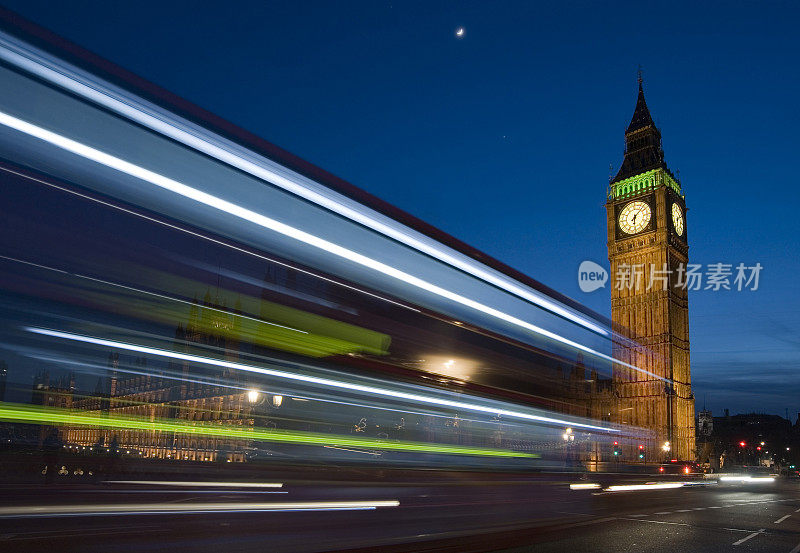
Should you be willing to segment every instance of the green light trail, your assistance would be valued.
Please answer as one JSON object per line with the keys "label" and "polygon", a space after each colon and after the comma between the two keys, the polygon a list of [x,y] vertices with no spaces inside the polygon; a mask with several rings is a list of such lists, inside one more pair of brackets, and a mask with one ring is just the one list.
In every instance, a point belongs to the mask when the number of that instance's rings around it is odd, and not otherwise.
{"label": "green light trail", "polygon": [[244,439],[269,442],[317,445],[358,447],[382,450],[416,451],[416,452],[495,457],[539,458],[538,454],[525,453],[506,450],[481,448],[402,441],[387,441],[356,437],[281,430],[276,429],[266,430],[251,428],[229,428],[204,422],[192,424],[177,422],[172,419],[151,421],[143,418],[89,414],[71,411],[67,409],[0,402],[0,419],[9,422],[109,428],[120,430],[137,430],[167,432],[215,438]]}

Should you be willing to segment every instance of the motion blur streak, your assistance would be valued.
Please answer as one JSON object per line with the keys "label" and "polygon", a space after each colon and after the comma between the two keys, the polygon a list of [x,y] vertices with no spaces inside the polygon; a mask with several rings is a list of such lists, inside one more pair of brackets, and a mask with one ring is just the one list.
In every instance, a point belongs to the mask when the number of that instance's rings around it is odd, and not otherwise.
{"label": "motion blur streak", "polygon": [[594,489],[598,489],[601,487],[600,484],[596,483],[584,483],[582,484],[570,484],[570,489],[573,490]]}
{"label": "motion blur streak", "polygon": [[617,429],[520,412],[439,398],[351,383],[264,368],[221,360],[186,354],[121,342],[26,326],[25,330],[38,334],[87,343],[173,358],[193,362],[213,365],[238,370],[259,373],[276,377],[318,384],[326,386],[370,393],[390,397],[409,400],[417,402],[500,415],[522,419],[610,432],[621,432]]}
{"label": "motion blur streak", "polygon": [[524,457],[533,458],[537,455],[504,450],[442,445],[412,442],[391,441],[354,437],[316,434],[308,432],[290,432],[277,429],[259,430],[250,428],[242,429],[223,427],[213,424],[201,425],[146,418],[124,417],[116,417],[110,418],[102,415],[80,414],[64,409],[11,404],[0,402],[0,420],[29,423],[40,423],[122,429],[155,431],[208,437],[241,438],[272,442],[320,445],[342,445],[392,450],[495,457]]}
{"label": "motion blur streak", "polygon": [[279,488],[283,487],[283,483],[268,483],[246,482],[218,482],[196,481],[164,481],[116,480],[108,480],[103,483],[110,484],[143,485],[152,486],[198,487],[217,487],[240,488]]}
{"label": "motion blur streak", "polygon": [[[412,311],[419,312],[416,308],[410,306],[344,283],[278,260],[250,250],[174,224],[123,207],[76,191],[5,167],[0,167],[2,171],[21,177],[87,200],[157,224],[201,239],[247,255],[280,265],[341,287],[343,287],[380,300]],[[41,268],[67,273],[61,270],[12,258],[5,258],[10,260],[37,266]]]}
{"label": "motion blur streak", "polygon": [[486,305],[451,291],[329,241],[243,207],[199,190],[170,178],[22,120],[0,111],[0,123],[14,129],[54,145],[65,150],[198,202],[325,251],[439,296],[546,337],[599,358],[625,366],[663,380],[663,378],[569,339]]}
{"label": "motion blur streak", "polygon": [[[11,257],[0,255],[0,259],[2,259],[33,266],[43,269],[69,275],[114,287],[123,289],[187,305],[194,305],[194,303],[186,300],[142,289],[113,282],[106,280],[67,271]],[[304,334],[309,334],[306,331],[283,325],[262,319],[251,317],[241,313],[234,313],[230,311],[209,306],[203,306],[203,309],[220,313],[230,316],[234,316],[262,324],[273,326]]]}
{"label": "motion blur streak", "polygon": [[763,477],[741,476],[720,476],[718,480],[725,482],[774,482],[776,478],[772,477]]}
{"label": "motion blur streak", "polygon": [[398,500],[383,500],[381,501],[333,501],[270,503],[249,503],[239,502],[182,504],[170,503],[153,503],[143,504],[133,503],[123,504],[91,505],[82,504],[72,505],[28,506],[0,507],[0,517],[8,518],[38,517],[80,515],[124,515],[214,513],[233,512],[290,511],[367,510],[400,506]]}
{"label": "motion blur streak", "polygon": [[263,158],[236,145],[209,134],[205,129],[190,128],[169,113],[157,113],[137,99],[94,78],[83,77],[65,63],[46,58],[8,35],[0,35],[0,56],[10,62],[126,116],[133,120],[184,144],[345,217],[359,223],[522,298],[602,335],[609,336],[608,330],[553,301],[504,277],[485,270],[464,257],[450,254],[442,246],[414,236],[394,221],[386,222],[378,220],[379,215],[362,206],[350,207],[330,191],[323,193],[310,187],[306,180],[282,167],[270,169]]}
{"label": "motion blur streak", "polygon": [[683,487],[685,485],[680,482],[676,482],[672,483],[653,483],[630,485],[613,485],[605,488],[605,491],[613,492],[632,491],[644,491],[664,489],[671,489]]}

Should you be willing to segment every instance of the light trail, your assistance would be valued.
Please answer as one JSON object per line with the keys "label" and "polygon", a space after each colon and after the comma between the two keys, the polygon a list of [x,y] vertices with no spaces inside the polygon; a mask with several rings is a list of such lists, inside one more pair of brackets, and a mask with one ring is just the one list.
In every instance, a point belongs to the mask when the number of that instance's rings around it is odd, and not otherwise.
{"label": "light trail", "polygon": [[[66,187],[16,171],[0,166],[1,170],[38,183],[119,211],[210,242],[253,257],[291,269],[335,285],[396,305],[415,312],[420,312],[420,310],[405,304],[341,282],[261,254],[185,228],[138,212],[107,201],[102,200]],[[47,267],[28,262],[32,265],[43,268]]]}
{"label": "light trail", "polygon": [[324,239],[241,206],[207,193],[145,168],[0,111],[0,124],[41,140],[67,151],[200,203],[314,247],[441,297],[509,323],[596,357],[636,370],[662,380],[664,378],[617,359],[516,317],[446,289],[396,268]]}
{"label": "light trail", "polygon": [[680,488],[684,486],[684,484],[680,482],[675,482],[673,483],[654,483],[630,485],[613,485],[605,488],[605,491],[611,492],[634,491],[659,490]]}
{"label": "light trail", "polygon": [[324,446],[325,448],[345,451],[364,454],[369,455],[376,456],[380,456],[381,454],[382,453],[366,451],[344,448],[333,446]]}
{"label": "light trail", "polygon": [[472,411],[505,416],[533,421],[616,433],[621,430],[612,428],[504,409],[499,409],[476,404],[399,391],[301,374],[259,367],[233,362],[132,344],[128,343],[34,327],[24,327],[27,331],[37,334],[108,347],[216,366],[237,370],[257,373],[280,378],[311,383],[329,387],[369,393],[394,398]]}
{"label": "light trail", "polygon": [[[303,402],[307,401],[329,403],[336,405],[351,406],[405,414],[428,416],[436,418],[451,419],[451,415],[441,414],[431,411],[417,411],[406,409],[394,408],[365,403],[348,402],[339,400],[316,397],[297,395],[290,391],[278,390],[281,395],[291,396],[289,400]],[[79,369],[84,368],[96,369],[105,372],[108,368],[103,365],[75,361],[61,357],[56,357],[29,352],[14,344],[0,342],[0,345],[16,351],[22,355],[47,362],[73,366]],[[247,392],[253,388],[188,377],[183,375],[175,376],[161,373],[160,378],[184,382],[189,382],[207,385],[219,386],[239,392]],[[121,373],[148,376],[152,376],[151,372],[130,369],[121,365],[116,370]],[[466,418],[458,418],[464,422],[470,422],[493,425],[501,424],[495,421]],[[144,405],[147,403],[141,402],[128,401],[128,405]],[[511,423],[503,422],[503,426],[512,427]],[[256,390],[262,393],[273,393],[266,390]],[[514,427],[521,427],[515,423]],[[117,398],[118,402],[124,401]]]}
{"label": "light trail", "polygon": [[0,507],[0,518],[18,518],[72,516],[92,516],[182,514],[296,511],[368,510],[398,507],[400,503],[396,500],[380,500],[378,501],[328,501],[272,503],[228,502],[200,503],[136,503],[95,505],[87,504]]}
{"label": "light trail", "polygon": [[230,311],[195,302],[126,285],[98,278],[67,271],[44,265],[34,263],[21,259],[0,255],[0,259],[2,259],[64,274],[110,286],[115,287],[134,292],[184,304],[197,308],[209,310],[226,315],[240,318],[308,335],[307,331],[302,330],[257,318],[240,313]]}
{"label": "light trail", "polygon": [[179,487],[197,487],[242,488],[282,488],[284,483],[235,482],[220,482],[198,481],[150,481],[144,480],[140,481],[136,480],[108,480],[103,483],[110,484],[141,485]]}
{"label": "light trail", "polygon": [[727,482],[743,482],[747,483],[754,482],[774,482],[776,478],[772,477],[764,477],[742,476],[736,476],[730,475],[728,476],[720,476],[718,481]]}
{"label": "light trail", "polygon": [[419,442],[395,441],[299,431],[287,431],[275,429],[260,429],[249,427],[223,426],[215,424],[192,424],[180,422],[175,419],[158,419],[152,420],[148,417],[118,416],[111,417],[74,411],[64,408],[60,408],[14,404],[0,402],[0,420],[32,424],[47,424],[69,426],[84,426],[102,428],[138,430],[210,437],[217,437],[302,445],[330,445],[387,450],[474,456],[513,458],[537,458],[539,455],[506,450]]}
{"label": "light trail", "polygon": [[570,490],[596,489],[601,488],[601,485],[597,483],[582,483],[578,484],[570,484]]}
{"label": "light trail", "polygon": [[257,154],[195,125],[188,124],[165,110],[155,109],[138,98],[92,76],[87,76],[64,62],[46,57],[40,52],[8,35],[0,34],[0,57],[11,63],[126,117],[165,136],[298,196],[404,244],[551,312],[604,336],[611,335],[608,330],[559,303],[493,270],[488,270],[470,258],[365,207]]}

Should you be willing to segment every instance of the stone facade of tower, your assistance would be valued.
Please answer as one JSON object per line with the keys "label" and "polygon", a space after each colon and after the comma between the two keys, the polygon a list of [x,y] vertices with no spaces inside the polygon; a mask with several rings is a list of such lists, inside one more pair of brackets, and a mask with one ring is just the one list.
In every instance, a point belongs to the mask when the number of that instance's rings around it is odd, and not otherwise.
{"label": "stone facade of tower", "polygon": [[[614,344],[614,357],[620,361],[613,368],[614,391],[618,399],[618,423],[645,429],[644,441],[647,462],[660,462],[667,458],[695,460],[694,398],[691,390],[688,317],[688,294],[685,286],[688,251],[685,199],[678,180],[667,167],[661,145],[661,136],[648,110],[640,80],[636,109],[625,134],[626,146],[624,160],[616,176],[611,180],[606,201],[612,309],[612,319],[618,332],[625,337]],[[624,457],[634,459],[636,444],[624,444]]]}

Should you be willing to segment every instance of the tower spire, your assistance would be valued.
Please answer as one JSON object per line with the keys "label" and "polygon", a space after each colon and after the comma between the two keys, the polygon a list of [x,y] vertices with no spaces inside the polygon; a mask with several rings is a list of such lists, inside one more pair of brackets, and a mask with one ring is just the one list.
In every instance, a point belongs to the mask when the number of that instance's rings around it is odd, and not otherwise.
{"label": "tower spire", "polygon": [[647,171],[658,168],[667,169],[661,145],[661,134],[654,122],[645,100],[643,88],[643,81],[640,68],[638,75],[638,97],[632,118],[625,132],[626,149],[623,162],[616,176],[611,180],[612,184]]}
{"label": "tower spire", "polygon": [[645,100],[643,88],[643,81],[640,71],[638,81],[638,94],[637,101],[633,116],[629,125],[626,130],[626,135],[649,126],[655,126],[648,107]]}

